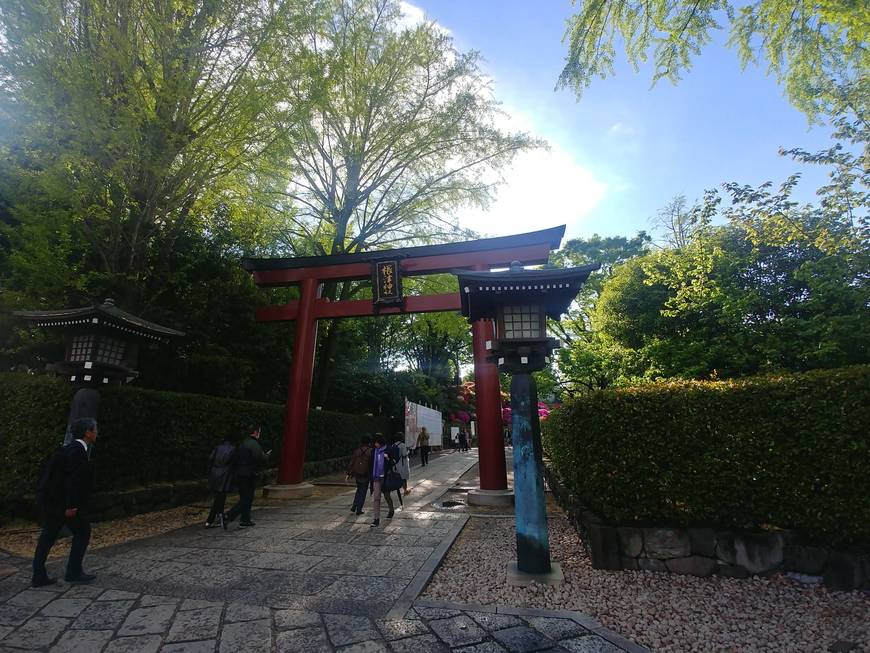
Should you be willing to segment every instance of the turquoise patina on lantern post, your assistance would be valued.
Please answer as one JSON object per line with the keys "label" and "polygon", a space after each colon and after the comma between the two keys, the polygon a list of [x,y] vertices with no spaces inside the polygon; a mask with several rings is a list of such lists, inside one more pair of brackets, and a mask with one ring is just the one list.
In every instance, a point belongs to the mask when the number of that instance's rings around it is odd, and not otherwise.
{"label": "turquoise patina on lantern post", "polygon": [[557,319],[564,313],[591,272],[600,266],[594,265],[568,269],[526,270],[515,260],[508,271],[490,272],[473,272],[457,271],[462,301],[462,313],[470,320],[495,319],[495,340],[487,343],[491,361],[497,363],[499,371],[512,374],[511,395],[517,561],[508,566],[508,581],[517,584],[527,584],[532,580],[554,583],[561,581],[561,570],[550,560],[537,391],[532,372],[543,369],[548,358],[559,345],[558,341],[546,335],[546,317]]}

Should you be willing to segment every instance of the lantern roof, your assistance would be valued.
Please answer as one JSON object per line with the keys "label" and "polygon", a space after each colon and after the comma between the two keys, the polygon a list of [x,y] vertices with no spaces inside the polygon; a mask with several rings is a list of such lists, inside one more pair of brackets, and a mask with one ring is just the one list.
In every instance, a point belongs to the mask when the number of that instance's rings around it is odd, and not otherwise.
{"label": "lantern roof", "polygon": [[78,308],[37,311],[15,311],[14,315],[22,318],[40,327],[74,327],[103,325],[142,339],[166,341],[171,337],[180,337],[185,335],[183,332],[152,322],[131,314],[117,307],[112,299],[107,299],[101,304]]}
{"label": "lantern roof", "polygon": [[458,278],[463,316],[472,321],[484,318],[496,318],[499,306],[525,304],[537,304],[543,306],[547,316],[557,319],[565,312],[590,274],[601,267],[599,263],[573,268],[527,270],[515,260],[509,270],[490,272],[473,272],[462,270],[454,271]]}

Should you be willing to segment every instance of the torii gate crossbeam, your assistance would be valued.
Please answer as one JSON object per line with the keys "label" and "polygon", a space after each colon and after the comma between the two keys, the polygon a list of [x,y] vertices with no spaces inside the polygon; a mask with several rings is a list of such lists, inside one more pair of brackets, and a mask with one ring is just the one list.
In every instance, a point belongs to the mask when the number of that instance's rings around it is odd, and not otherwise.
{"label": "torii gate crossbeam", "polygon": [[[319,297],[322,282],[372,278],[373,265],[384,260],[397,261],[402,276],[440,273],[458,269],[481,270],[508,266],[516,259],[525,265],[546,264],[551,250],[558,248],[565,231],[564,225],[550,229],[518,235],[462,242],[331,256],[264,259],[246,259],[242,264],[260,287],[272,287],[300,284],[300,299],[286,304],[258,309],[256,319],[261,322],[291,320],[297,322],[285,416],[281,455],[277,483],[287,488],[286,495],[299,495],[305,492],[292,489],[301,487],[305,452],[311,387],[318,320],[390,314],[460,310],[461,305],[459,292],[424,296],[406,296],[400,306],[375,306],[371,300],[329,301]],[[486,362],[486,343],[495,337],[491,320],[478,320],[472,326],[480,468],[480,486],[482,490],[503,491],[507,486],[502,428],[500,392],[496,365]]]}

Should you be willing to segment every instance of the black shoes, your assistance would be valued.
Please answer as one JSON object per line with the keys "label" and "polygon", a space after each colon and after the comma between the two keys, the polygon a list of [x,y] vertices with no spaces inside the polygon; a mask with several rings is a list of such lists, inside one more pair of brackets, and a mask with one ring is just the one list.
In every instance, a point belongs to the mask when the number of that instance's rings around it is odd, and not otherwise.
{"label": "black shoes", "polygon": [[65,581],[71,584],[86,584],[91,582],[97,578],[97,576],[93,574],[81,573],[75,576],[66,576]]}
{"label": "black shoes", "polygon": [[240,528],[247,528],[255,526],[255,522],[249,521],[251,522],[240,522],[239,525]]}
{"label": "black shoes", "polygon": [[394,514],[394,510],[390,510],[386,516],[387,519],[392,518]]}
{"label": "black shoes", "polygon": [[364,514],[364,511],[360,510],[355,512],[356,515],[359,516]]}
{"label": "black shoes", "polygon": [[379,519],[377,519],[373,521],[373,523],[369,526],[373,528],[379,526]]}
{"label": "black shoes", "polygon": [[223,513],[222,513],[215,516],[214,520],[211,522],[206,521],[205,528],[209,529],[223,527],[225,531],[227,528],[227,521]]}
{"label": "black shoes", "polygon": [[57,579],[46,576],[44,577],[34,577],[32,580],[31,587],[36,588],[43,587],[57,584]]}

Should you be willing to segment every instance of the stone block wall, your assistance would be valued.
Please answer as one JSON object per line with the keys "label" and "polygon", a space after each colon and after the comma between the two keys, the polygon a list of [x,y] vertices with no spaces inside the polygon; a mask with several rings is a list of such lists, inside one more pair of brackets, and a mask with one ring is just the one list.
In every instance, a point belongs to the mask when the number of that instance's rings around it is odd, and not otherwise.
{"label": "stone block wall", "polygon": [[647,526],[629,526],[607,523],[577,500],[546,466],[545,473],[548,484],[558,502],[565,509],[572,524],[580,533],[594,568],[614,570],[643,570],[705,577],[715,574],[735,578],[789,572],[800,581],[810,583],[822,582],[832,590],[870,589],[870,557],[851,552],[838,551],[801,542],[792,532],[746,532],[709,528],[682,528]]}
{"label": "stone block wall", "polygon": [[[89,519],[95,522],[110,520],[176,507],[198,501],[209,501],[211,496],[207,479],[157,483],[146,486],[114,491],[98,492],[92,496],[88,506]],[[40,516],[35,495],[23,495],[13,502],[9,501],[0,506],[0,515],[38,520]],[[325,460],[306,462],[303,469],[303,475],[305,479],[321,476],[345,469],[349,461],[350,456]],[[273,483],[277,475],[277,468],[266,469],[263,476],[263,484]]]}

